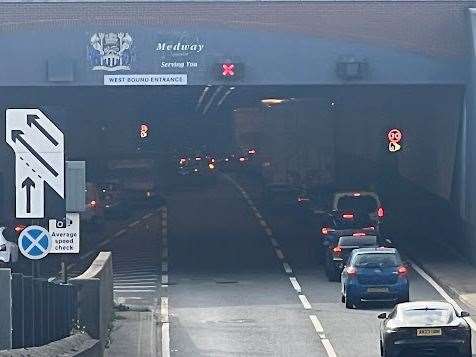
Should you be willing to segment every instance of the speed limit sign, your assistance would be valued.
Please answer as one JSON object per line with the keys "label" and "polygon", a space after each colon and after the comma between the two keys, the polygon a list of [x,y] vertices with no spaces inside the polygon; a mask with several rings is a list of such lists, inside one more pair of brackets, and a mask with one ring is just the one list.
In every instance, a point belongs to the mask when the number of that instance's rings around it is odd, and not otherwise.
{"label": "speed limit sign", "polygon": [[390,142],[396,143],[400,142],[402,138],[402,134],[400,130],[396,129],[393,129],[388,132],[388,138]]}

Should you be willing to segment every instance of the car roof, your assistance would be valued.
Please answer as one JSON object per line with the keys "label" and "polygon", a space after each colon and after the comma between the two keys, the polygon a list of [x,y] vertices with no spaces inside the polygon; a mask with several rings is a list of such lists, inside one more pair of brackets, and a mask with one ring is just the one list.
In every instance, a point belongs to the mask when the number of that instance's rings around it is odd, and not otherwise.
{"label": "car roof", "polygon": [[360,248],[353,251],[355,255],[356,254],[375,254],[380,253],[391,254],[395,254],[398,252],[397,249],[393,248],[379,247],[370,247],[368,248]]}
{"label": "car roof", "polygon": [[454,310],[453,306],[447,302],[439,301],[416,301],[414,302],[410,302],[398,304],[397,309],[401,310],[402,311],[412,310],[423,309],[450,309]]}

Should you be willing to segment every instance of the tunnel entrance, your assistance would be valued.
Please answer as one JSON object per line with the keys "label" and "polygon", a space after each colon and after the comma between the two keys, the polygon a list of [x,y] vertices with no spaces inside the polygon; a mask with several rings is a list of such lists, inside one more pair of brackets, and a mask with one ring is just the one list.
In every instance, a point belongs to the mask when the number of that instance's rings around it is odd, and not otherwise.
{"label": "tunnel entrance", "polygon": [[[195,180],[192,185],[213,187],[214,177],[232,167],[229,163],[234,159],[237,165],[230,170],[235,175],[245,174],[261,186],[273,183],[285,183],[295,186],[311,195],[325,187],[332,190],[365,190],[378,192],[384,203],[389,224],[387,233],[397,239],[428,240],[432,232],[454,229],[454,221],[458,215],[451,207],[457,205],[458,151],[464,89],[459,86],[203,86],[151,88],[58,87],[54,88],[5,88],[1,89],[3,108],[40,108],[65,132],[67,160],[86,160],[88,184],[105,184],[113,178],[124,184],[153,170],[154,182],[146,191],[156,189],[158,194],[169,195],[182,185],[189,185],[186,177],[198,168],[196,160],[203,160],[206,177]],[[4,212],[12,212],[12,173],[5,169],[14,164],[8,150],[4,150]],[[402,132],[401,150],[390,153],[388,133],[393,128]],[[435,219],[441,224],[435,229]]]}

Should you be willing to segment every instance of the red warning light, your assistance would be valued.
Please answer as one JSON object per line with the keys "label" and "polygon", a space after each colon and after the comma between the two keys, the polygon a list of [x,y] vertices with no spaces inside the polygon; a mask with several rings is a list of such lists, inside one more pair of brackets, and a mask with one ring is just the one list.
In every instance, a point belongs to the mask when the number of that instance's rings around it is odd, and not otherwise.
{"label": "red warning light", "polygon": [[396,129],[393,129],[388,132],[388,138],[390,142],[392,142],[396,143],[400,142],[402,138],[402,134],[400,130]]}
{"label": "red warning light", "polygon": [[222,75],[226,77],[231,77],[235,75],[235,65],[233,64],[223,64],[222,67]]}

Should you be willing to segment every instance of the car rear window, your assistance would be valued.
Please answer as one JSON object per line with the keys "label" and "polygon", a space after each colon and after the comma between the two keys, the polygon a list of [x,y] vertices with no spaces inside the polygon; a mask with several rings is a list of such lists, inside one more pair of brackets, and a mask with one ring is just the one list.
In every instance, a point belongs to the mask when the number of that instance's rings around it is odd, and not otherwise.
{"label": "car rear window", "polygon": [[449,309],[409,309],[402,311],[402,316],[404,321],[410,324],[414,324],[423,326],[426,325],[434,325],[447,324],[452,319],[453,315],[453,311]]}
{"label": "car rear window", "polygon": [[340,237],[339,240],[338,244],[343,247],[347,246],[366,247],[375,247],[377,244],[377,237],[375,236],[343,236],[345,237]]}
{"label": "car rear window", "polygon": [[344,196],[338,199],[337,206],[337,210],[342,211],[372,212],[376,211],[378,207],[378,204],[374,197],[366,195],[359,196]]}
{"label": "car rear window", "polygon": [[398,255],[393,253],[370,253],[366,254],[359,254],[355,255],[352,264],[357,267],[392,267],[400,265],[401,261]]}

